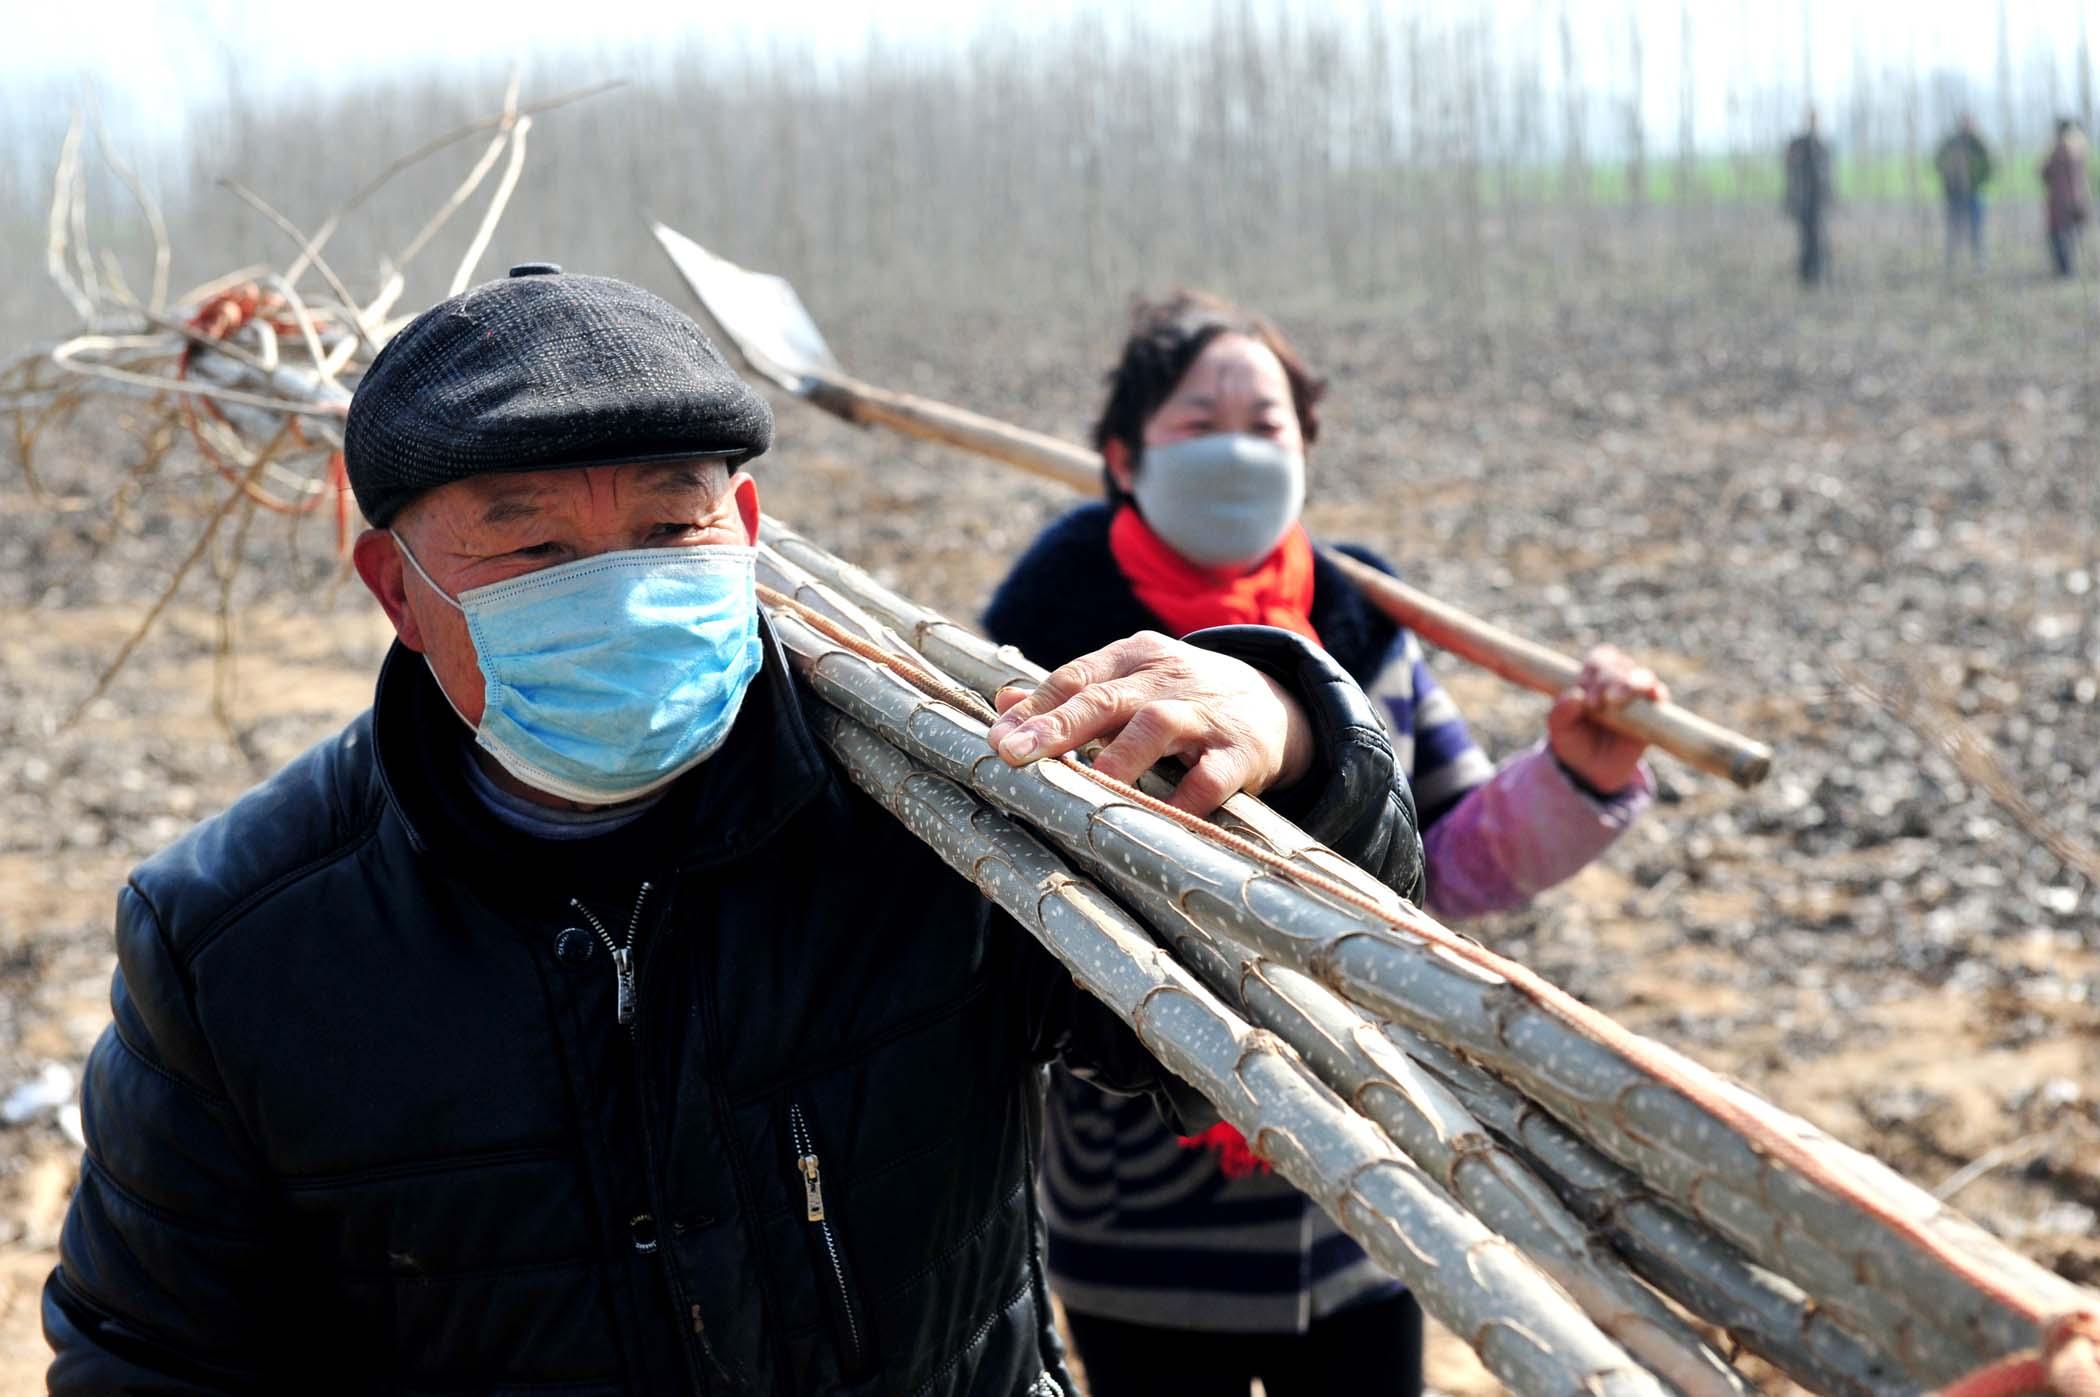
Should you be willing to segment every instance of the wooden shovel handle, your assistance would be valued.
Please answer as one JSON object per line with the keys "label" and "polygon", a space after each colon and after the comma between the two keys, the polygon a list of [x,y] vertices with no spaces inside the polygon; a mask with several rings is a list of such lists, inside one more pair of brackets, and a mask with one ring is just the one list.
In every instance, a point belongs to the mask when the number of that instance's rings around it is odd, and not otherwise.
{"label": "wooden shovel handle", "polygon": [[883,426],[910,436],[936,441],[1004,462],[1084,492],[1099,493],[1103,485],[1100,454],[1055,437],[1039,433],[940,402],[868,385],[843,375],[806,376],[802,396],[815,405],[857,424]]}
{"label": "wooden shovel handle", "polygon": [[[878,425],[996,459],[1086,492],[1099,492],[1102,467],[1098,454],[1073,443],[932,400],[871,386],[841,374],[806,375],[800,394],[820,408],[861,425]],[[1581,670],[1577,661],[1438,600],[1350,557],[1327,550],[1327,554],[1380,610],[1431,643],[1524,687],[1554,696],[1575,683]],[[1749,788],[1769,774],[1771,749],[1674,705],[1636,701],[1599,721],[1664,749],[1694,767]]]}
{"label": "wooden shovel handle", "polygon": [[[1324,552],[1380,610],[1427,641],[1519,685],[1554,696],[1577,683],[1581,670],[1579,661],[1464,612],[1358,560],[1330,549]],[[1638,700],[1615,712],[1597,715],[1599,722],[1664,749],[1699,770],[1725,777],[1744,789],[1755,785],[1769,773],[1772,755],[1770,748],[1675,705]]]}

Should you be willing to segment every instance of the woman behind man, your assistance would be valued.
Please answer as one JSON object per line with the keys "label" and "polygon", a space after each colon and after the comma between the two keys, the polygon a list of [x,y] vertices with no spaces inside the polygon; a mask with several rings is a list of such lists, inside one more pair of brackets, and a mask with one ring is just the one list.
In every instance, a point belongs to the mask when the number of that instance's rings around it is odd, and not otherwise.
{"label": "woman behind man", "polygon": [[[1142,628],[1179,635],[1214,624],[1282,625],[1316,640],[1378,700],[1413,784],[1428,865],[1427,907],[1447,920],[1514,908],[1597,857],[1652,798],[1639,743],[1595,722],[1599,711],[1665,693],[1652,674],[1606,646],[1588,656],[1581,685],[1553,703],[1544,741],[1497,769],[1474,743],[1456,706],[1431,675],[1417,640],[1372,607],[1314,547],[1299,519],[1324,386],[1270,322],[1212,297],[1186,292],[1138,309],[1093,437],[1103,456],[1107,500],[1069,512],[1038,538],[997,591],[984,619],[990,635],[1053,667]],[[1260,1162],[1229,1126],[1177,1140],[1142,1101],[1109,1097],[1063,1074],[1051,1086],[1043,1181],[1052,1285],[1064,1303],[1094,1397],[1172,1392],[1190,1397],[1246,1397],[1256,1376],[1272,1397],[1335,1392],[1414,1394],[1421,1390],[1421,1316],[1412,1299],[1308,1200]],[[1343,544],[1343,551],[1385,569],[1368,551]]]}

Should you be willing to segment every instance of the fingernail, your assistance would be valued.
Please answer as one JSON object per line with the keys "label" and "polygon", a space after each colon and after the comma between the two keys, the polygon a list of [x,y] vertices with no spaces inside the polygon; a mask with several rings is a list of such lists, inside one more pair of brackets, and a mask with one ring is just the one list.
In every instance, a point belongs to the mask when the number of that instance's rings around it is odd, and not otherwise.
{"label": "fingernail", "polygon": [[990,726],[987,732],[987,741],[996,748],[1008,734],[1015,730],[1017,724],[1013,721],[1001,719]]}
{"label": "fingernail", "polygon": [[998,750],[1010,761],[1025,761],[1035,753],[1041,744],[1036,735],[1024,728],[1019,728],[997,742]]}

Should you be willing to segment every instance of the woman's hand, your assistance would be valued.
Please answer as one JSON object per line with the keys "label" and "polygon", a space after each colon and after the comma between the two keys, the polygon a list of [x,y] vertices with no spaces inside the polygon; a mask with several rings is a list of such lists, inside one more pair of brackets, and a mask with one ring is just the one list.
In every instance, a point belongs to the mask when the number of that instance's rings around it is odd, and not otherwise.
{"label": "woman's hand", "polygon": [[1597,715],[1612,712],[1635,700],[1667,701],[1670,692],[1654,673],[1612,645],[1600,645],[1587,654],[1577,685],[1561,693],[1547,716],[1548,745],[1556,758],[1594,791],[1607,795],[1619,793],[1633,781],[1647,744],[1643,739],[1623,734],[1597,721]]}
{"label": "woman's hand", "polygon": [[1253,793],[1295,782],[1309,770],[1315,745],[1310,722],[1294,698],[1281,686],[1239,660],[1144,631],[1060,667],[1031,693],[1008,687],[994,697],[1002,717],[987,736],[1000,756],[1015,766],[1072,751],[1096,739],[1114,736],[1092,761],[1096,770],[1129,783],[1166,756],[1180,757],[1190,765],[1171,802],[1193,814],[1206,815],[1237,791]]}

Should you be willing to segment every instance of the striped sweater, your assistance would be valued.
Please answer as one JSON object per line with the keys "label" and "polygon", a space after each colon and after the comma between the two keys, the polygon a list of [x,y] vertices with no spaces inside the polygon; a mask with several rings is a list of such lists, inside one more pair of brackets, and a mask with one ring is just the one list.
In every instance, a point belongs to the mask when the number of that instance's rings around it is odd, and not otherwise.
{"label": "striped sweater", "polygon": [[[1041,1192],[1050,1237],[1047,1261],[1053,1287],[1069,1309],[1137,1323],[1234,1332],[1301,1332],[1314,1318],[1399,1289],[1325,1214],[1279,1176],[1264,1172],[1229,1180],[1209,1152],[1184,1148],[1143,1099],[1114,1097],[1060,1072],[1050,1084]],[[1579,790],[1541,744],[1497,769],[1473,741],[1454,701],[1435,681],[1416,638],[1379,613],[1323,558],[1317,562],[1312,622],[1324,645],[1376,700],[1413,785],[1424,834],[1430,910],[1449,920],[1518,906],[1599,855],[1651,798],[1647,774],[1619,797],[1600,802]],[[1109,508],[1099,504],[1077,508],[1045,530],[999,588],[984,617],[988,634],[1051,667],[1159,622],[1133,596],[1108,549]],[[1376,556],[1344,544],[1343,551],[1390,572]]]}

